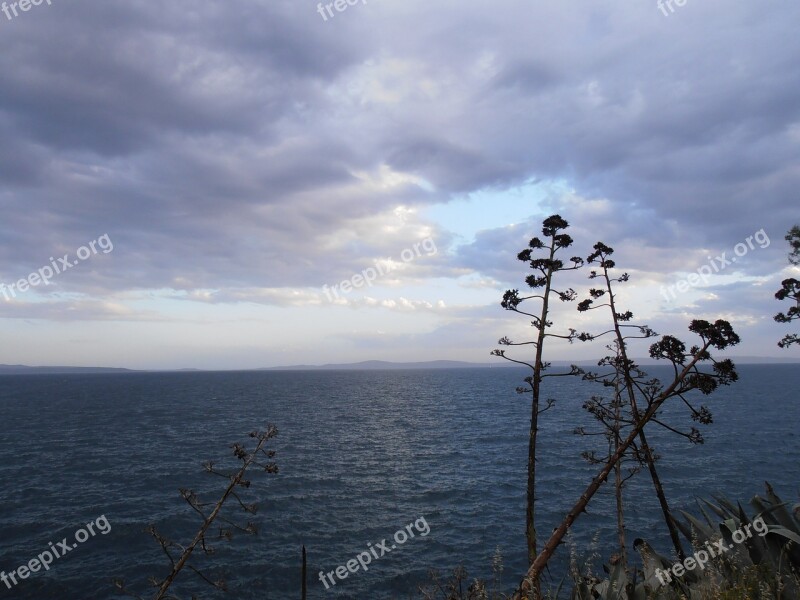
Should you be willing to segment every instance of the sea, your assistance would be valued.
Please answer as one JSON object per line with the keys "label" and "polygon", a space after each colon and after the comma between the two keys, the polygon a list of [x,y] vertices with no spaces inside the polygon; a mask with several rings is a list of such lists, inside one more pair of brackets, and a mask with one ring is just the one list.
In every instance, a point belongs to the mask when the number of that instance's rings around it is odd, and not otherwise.
{"label": "sea", "polygon": [[[130,594],[153,598],[151,579],[166,577],[171,559],[147,529],[153,525],[173,556],[192,541],[204,519],[182,497],[179,490],[192,490],[208,513],[228,485],[224,473],[237,467],[232,444],[253,445],[248,433],[275,424],[279,435],[269,442],[278,474],[254,467],[248,472],[249,488],[239,488],[242,502],[259,506],[255,515],[245,513],[231,497],[216,525],[253,523],[258,532],[221,539],[216,526],[205,536],[209,555],[199,549],[171,589],[179,598],[301,599],[302,550],[307,554],[307,599],[420,599],[420,588],[463,567],[469,582],[478,577],[497,590],[511,592],[526,569],[524,519],[530,398],[515,392],[528,372],[513,367],[425,370],[182,372],[45,375],[0,376],[0,572],[17,574],[16,585],[0,583],[0,598],[80,600],[122,598],[113,581],[121,581]],[[700,446],[653,423],[648,429],[667,496],[674,510],[698,514],[697,501],[721,495],[745,505],[770,482],[780,497],[797,503],[800,480],[800,365],[739,365],[740,381],[707,397],[688,398],[711,409],[715,421],[709,425],[694,424],[686,407],[678,400],[665,410],[661,418],[675,429],[701,428],[706,442]],[[584,401],[609,390],[573,377],[547,379],[543,391],[556,403],[540,417],[537,522],[543,541],[588,485],[597,469],[581,455],[605,449],[604,437],[575,435],[577,426],[595,432],[594,418],[583,409]],[[546,585],[557,587],[572,564],[599,574],[615,547],[613,488],[606,484],[553,558]],[[667,556],[671,549],[647,470],[630,478],[624,488],[628,540],[642,538]],[[21,579],[18,569],[52,548],[65,554]],[[227,593],[215,591],[202,578],[226,581]],[[669,370],[658,366],[645,368],[654,377],[668,378]],[[209,460],[224,477],[205,472]]]}

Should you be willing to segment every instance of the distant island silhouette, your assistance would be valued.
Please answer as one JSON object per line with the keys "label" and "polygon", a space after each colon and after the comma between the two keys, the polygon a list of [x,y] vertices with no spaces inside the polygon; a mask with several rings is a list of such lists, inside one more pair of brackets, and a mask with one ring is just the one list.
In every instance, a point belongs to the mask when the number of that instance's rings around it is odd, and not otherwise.
{"label": "distant island silhouette", "polygon": [[[64,366],[36,366],[0,364],[0,375],[47,374],[111,374],[160,372],[275,371],[350,370],[388,370],[494,368],[519,368],[520,366],[505,362],[491,363],[482,363],[462,361],[443,360],[412,362],[397,362],[377,360],[370,360],[352,363],[330,363],[318,365],[293,365],[256,368],[230,369],[205,369],[187,368],[165,369],[135,369],[104,367]],[[800,358],[788,357],[775,357],[731,356],[737,364],[800,364]],[[575,361],[552,361],[552,367],[567,368],[572,364],[584,367],[593,366],[597,363],[591,360],[579,360]],[[639,364],[643,366],[656,365],[660,363],[649,358],[634,359]]]}

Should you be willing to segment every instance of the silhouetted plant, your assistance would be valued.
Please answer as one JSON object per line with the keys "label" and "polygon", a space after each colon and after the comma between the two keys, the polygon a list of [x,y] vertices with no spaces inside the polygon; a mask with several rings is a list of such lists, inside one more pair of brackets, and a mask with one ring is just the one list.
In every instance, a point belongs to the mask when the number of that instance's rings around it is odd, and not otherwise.
{"label": "silhouetted plant", "polygon": [[[800,319],[800,281],[795,278],[787,278],[782,281],[780,290],[775,293],[775,298],[780,301],[789,300],[796,303],[784,313],[782,312],[775,315],[774,320],[780,323],[791,323],[792,321]],[[794,265],[800,264],[800,226],[794,226],[784,238],[790,243],[792,250],[789,255],[789,261]],[[787,334],[778,342],[778,346],[782,348],[787,348],[794,344],[800,344],[800,335],[796,334]]]}
{"label": "silhouetted plant", "polygon": [[419,587],[420,597],[424,600],[491,600],[498,596],[489,596],[484,583],[476,579],[470,584],[468,580],[468,573],[463,566],[456,567],[449,578],[443,579],[438,570],[433,569],[429,571],[430,583]]}
{"label": "silhouetted plant", "polygon": [[[602,436],[607,439],[608,451],[605,457],[598,457],[595,451],[586,451],[582,453],[583,458],[592,465],[605,464],[619,447],[623,438],[623,428],[627,422],[628,426],[632,422],[623,418],[622,409],[625,404],[621,392],[621,384],[623,377],[620,368],[619,351],[617,341],[607,349],[614,351],[616,358],[607,357],[598,361],[598,366],[610,366],[614,368],[614,374],[610,379],[606,376],[584,372],[584,379],[601,382],[605,386],[614,388],[613,395],[610,401],[603,396],[592,396],[583,406],[601,425],[601,430],[596,432],[588,430],[584,427],[577,427],[573,433],[583,436]],[[624,455],[614,464],[614,483],[618,546],[618,560],[622,565],[624,570],[628,572],[628,558],[625,532],[623,490],[625,483],[639,471],[645,460],[635,442],[628,455]]]}
{"label": "silhouetted plant", "polygon": [[[597,338],[610,334],[615,338],[615,355],[606,357],[598,365],[613,367],[614,371],[608,374],[589,373],[584,377],[617,388],[622,387],[626,396],[631,418],[630,424],[637,425],[640,417],[636,391],[636,387],[649,385],[645,375],[627,354],[627,339],[645,339],[656,336],[656,332],[647,326],[630,324],[634,314],[630,311],[620,312],[613,284],[629,282],[629,273],[623,273],[617,277],[610,275],[617,265],[611,256],[615,250],[599,241],[594,247],[594,251],[587,259],[587,263],[597,265],[599,270],[591,270],[589,278],[600,280],[602,287],[589,289],[590,298],[579,303],[578,310],[582,312],[607,307],[611,315],[613,328],[592,337]],[[638,433],[639,445],[631,444],[637,459],[643,459],[648,468],[661,509],[677,555],[682,561],[685,556],[676,527],[673,522],[666,496],[655,464],[656,460],[643,428]],[[673,431],[685,435],[691,442],[702,443],[702,437],[697,429],[693,428],[690,434],[684,434],[653,418],[656,422]],[[613,427],[618,430],[622,423],[618,422]],[[701,414],[689,405],[695,415]],[[614,417],[619,415],[618,407]],[[622,552],[626,556],[624,546]]]}
{"label": "silhouetted plant", "polygon": [[[535,516],[536,490],[536,453],[539,416],[553,406],[554,400],[548,399],[543,409],[541,401],[541,383],[544,378],[562,375],[544,373],[551,364],[543,361],[544,342],[548,337],[563,339],[571,342],[579,336],[575,329],[570,329],[568,334],[547,333],[547,329],[553,326],[549,318],[551,295],[563,302],[573,301],[577,294],[570,288],[560,291],[553,287],[553,278],[556,273],[578,269],[584,264],[580,257],[571,257],[571,267],[555,256],[559,251],[570,247],[574,240],[567,234],[561,232],[568,228],[569,223],[558,215],[552,215],[543,221],[542,233],[545,240],[535,237],[530,240],[528,247],[520,252],[516,258],[527,263],[534,273],[525,278],[528,287],[542,293],[521,296],[517,289],[505,291],[501,304],[502,308],[532,319],[531,324],[537,331],[536,339],[516,343],[507,337],[501,338],[498,343],[504,347],[531,346],[536,350],[533,362],[509,357],[504,349],[495,349],[491,354],[532,369],[532,375],[523,379],[529,387],[518,387],[517,392],[521,394],[531,393],[531,417],[529,435],[526,517],[526,536],[529,564],[533,563],[537,552]],[[520,309],[520,305],[529,300],[537,300],[541,302],[538,315]],[[539,251],[544,251],[544,256],[535,255]]]}
{"label": "silhouetted plant", "polygon": [[791,250],[788,257],[790,263],[794,265],[800,265],[800,225],[795,225],[788,232],[784,239],[789,243]]}
{"label": "silhouetted plant", "polygon": [[[240,489],[249,489],[252,482],[244,477],[246,473],[252,466],[259,467],[266,473],[273,474],[278,473],[278,467],[272,460],[276,451],[266,449],[267,442],[279,433],[273,425],[269,425],[265,431],[253,431],[248,435],[257,443],[252,450],[247,450],[243,445],[236,443],[232,446],[234,455],[241,463],[240,468],[232,473],[218,471],[212,462],[207,462],[204,466],[207,473],[226,478],[229,482],[221,497],[214,503],[203,503],[191,489],[180,489],[181,497],[202,517],[203,522],[190,543],[185,546],[169,539],[158,531],[153,524],[145,530],[154,537],[170,562],[170,572],[163,578],[150,578],[151,586],[158,588],[152,600],[177,599],[170,589],[181,571],[186,568],[193,572],[202,580],[217,590],[227,591],[226,582],[222,579],[213,580],[189,562],[194,552],[198,548],[208,555],[213,554],[214,548],[209,542],[215,540],[231,540],[234,531],[251,535],[257,532],[255,524],[251,522],[241,525],[223,516],[221,512],[225,505],[232,497],[245,513],[255,514],[258,507],[254,504],[245,502],[240,495]],[[143,597],[129,590],[122,579],[116,579],[112,582],[120,592],[126,595],[143,600]],[[209,530],[218,521],[224,523],[212,537]]]}
{"label": "silhouetted plant", "polygon": [[[650,346],[650,358],[671,362],[673,373],[673,380],[665,386],[655,379],[643,384],[634,380],[633,384],[641,393],[644,409],[632,425],[628,434],[591,482],[560,524],[555,530],[534,561],[513,597],[517,599],[526,598],[541,598],[538,582],[540,575],[573,523],[586,509],[592,498],[606,480],[613,469],[639,437],[640,432],[653,420],[666,401],[676,397],[686,402],[686,395],[696,390],[705,395],[711,394],[721,385],[727,385],[739,379],[731,359],[716,361],[708,349],[723,350],[739,343],[739,337],[727,321],[719,320],[712,324],[704,320],[693,320],[688,330],[699,336],[701,343],[692,347],[687,351],[685,344],[677,338],[668,335]],[[699,365],[711,362],[711,371],[701,371]]]}

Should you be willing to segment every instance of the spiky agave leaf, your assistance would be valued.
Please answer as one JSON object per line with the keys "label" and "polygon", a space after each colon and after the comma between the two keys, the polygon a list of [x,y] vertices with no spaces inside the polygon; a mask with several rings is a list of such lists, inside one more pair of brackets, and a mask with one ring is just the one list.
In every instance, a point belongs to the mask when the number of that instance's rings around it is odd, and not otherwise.
{"label": "spiky agave leaf", "polygon": [[[703,523],[691,514],[684,511],[680,511],[683,516],[690,524],[694,534],[701,545],[707,542],[712,542],[719,538],[718,537],[713,529]],[[689,541],[692,542],[696,541],[690,538]]]}
{"label": "spiky agave leaf", "polygon": [[713,512],[717,515],[718,518],[722,519],[726,518],[726,514],[721,506],[718,506],[712,503],[705,499],[700,500]]}
{"label": "spiky agave leaf", "polygon": [[665,571],[673,567],[674,561],[661,555],[649,544],[645,541],[637,538],[634,542],[634,547],[639,553],[642,559],[643,567],[644,584],[653,589],[661,588],[661,583],[656,575],[657,570]]}

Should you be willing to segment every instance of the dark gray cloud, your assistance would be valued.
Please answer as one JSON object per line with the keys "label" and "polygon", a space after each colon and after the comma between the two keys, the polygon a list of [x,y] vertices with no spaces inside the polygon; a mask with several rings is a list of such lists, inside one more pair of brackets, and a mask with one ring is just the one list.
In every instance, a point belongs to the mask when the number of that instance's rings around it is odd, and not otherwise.
{"label": "dark gray cloud", "polygon": [[[114,260],[102,260],[59,281],[62,290],[92,292],[155,288],[182,289],[321,286],[369,266],[364,257],[395,255],[422,236],[423,223],[411,220],[389,233],[379,233],[380,219],[398,205],[423,206],[489,186],[501,188],[531,180],[566,180],[576,191],[576,202],[553,201],[552,206],[576,223],[576,237],[590,245],[600,233],[609,244],[636,248],[632,269],[677,268],[681,248],[725,249],[763,226],[776,239],[800,215],[797,191],[800,187],[800,41],[795,30],[800,7],[782,0],[758,3],[691,2],[667,18],[651,3],[624,5],[586,1],[552,6],[509,0],[490,5],[383,1],[354,6],[325,23],[315,11],[316,3],[284,0],[215,2],[53,1],[8,21],[0,17],[0,275],[8,282],[106,232],[115,240]],[[473,269],[508,282],[514,269],[503,267],[536,228],[537,217],[517,229],[485,231],[474,243],[427,266],[426,276],[445,276]],[[438,240],[448,241],[447,223],[430,225]],[[750,270],[768,268],[767,255],[755,255]],[[580,199],[606,201],[602,210]]]}

